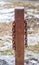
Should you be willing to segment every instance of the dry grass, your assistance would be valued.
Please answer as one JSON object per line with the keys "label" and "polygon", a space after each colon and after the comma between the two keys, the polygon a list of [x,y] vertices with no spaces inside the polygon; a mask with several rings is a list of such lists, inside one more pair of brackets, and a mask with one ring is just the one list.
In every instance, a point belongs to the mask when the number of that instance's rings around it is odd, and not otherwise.
{"label": "dry grass", "polygon": [[5,24],[7,23],[0,23],[0,36],[9,35],[13,34],[12,33],[12,23],[11,22],[9,23]]}
{"label": "dry grass", "polygon": [[39,43],[33,46],[29,46],[26,48],[24,49],[30,50],[36,53],[39,53]]}
{"label": "dry grass", "polygon": [[4,51],[1,51],[0,49],[0,53],[3,55],[14,55],[14,51],[11,47],[10,49],[8,49]]}

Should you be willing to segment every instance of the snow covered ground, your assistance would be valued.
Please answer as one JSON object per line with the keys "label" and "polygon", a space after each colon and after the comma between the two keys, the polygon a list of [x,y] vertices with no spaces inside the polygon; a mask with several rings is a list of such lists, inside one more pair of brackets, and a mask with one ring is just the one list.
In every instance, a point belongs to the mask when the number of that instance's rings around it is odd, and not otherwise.
{"label": "snow covered ground", "polygon": [[[4,41],[3,45],[4,43],[4,46],[0,47],[0,50],[3,51],[8,50],[6,49],[12,48],[12,40],[12,36],[2,36],[4,37],[0,37],[0,39],[2,39],[0,42],[3,40]],[[34,45],[38,43],[39,41],[39,35],[37,34],[31,34],[33,35],[28,34],[28,45]],[[11,40],[8,39],[10,39],[11,37]],[[6,42],[6,40],[7,40],[7,41]],[[9,41],[8,42],[8,40],[9,40]]]}
{"label": "snow covered ground", "polygon": [[[7,4],[11,4],[8,2],[0,1],[0,7],[1,5],[0,10],[0,23],[5,22],[15,21],[14,20],[14,9],[16,8],[4,8],[3,6]],[[39,12],[39,10],[35,9],[28,9],[26,10],[27,14],[25,15],[32,15],[36,18],[39,18],[39,14],[33,14],[33,12],[36,12],[34,13]]]}
{"label": "snow covered ground", "polygon": [[[15,57],[11,55],[7,56],[9,55],[5,56],[7,55],[0,55],[0,59],[3,60],[5,60],[8,64],[9,65],[13,65],[14,64],[15,65]],[[6,64],[5,63],[5,65],[6,65]]]}
{"label": "snow covered ground", "polygon": [[30,34],[32,35],[28,34],[28,45],[34,45],[38,43],[39,41],[39,34]]}
{"label": "snow covered ground", "polygon": [[[10,7],[8,9],[7,7],[2,7],[8,4],[11,4],[9,2],[0,1],[0,23],[5,23],[6,22],[6,23],[13,22],[14,21],[14,14],[15,12],[14,12],[14,8]],[[0,36],[0,43],[3,43],[3,46],[0,46],[0,51],[6,51],[7,49],[12,48],[12,36],[9,35]],[[28,45],[34,45],[37,44],[39,42],[39,33],[36,33],[36,34],[28,34],[28,38],[27,39],[28,39]],[[32,18],[33,15],[35,18],[39,18],[39,10],[36,9],[33,9],[31,8],[31,9],[28,9],[26,10],[27,13],[26,12],[24,17],[26,18],[27,14],[29,16],[29,18]],[[6,60],[9,63],[9,65],[12,65],[16,63],[14,61],[15,60],[15,57],[11,55],[2,55],[0,54],[0,59],[3,59]],[[32,52],[32,51],[27,51],[25,52],[25,60],[27,58],[30,58],[26,56],[29,54],[29,55],[31,54],[33,58],[34,57],[37,58],[39,60],[39,53],[36,54],[36,53]],[[32,60],[31,62],[33,62]],[[38,63],[37,65],[39,65]],[[32,13],[35,12],[35,13]],[[26,52],[28,52],[26,53]],[[38,13],[37,12],[38,12]],[[38,22],[39,23],[39,22]],[[32,53],[32,54],[31,53]]]}

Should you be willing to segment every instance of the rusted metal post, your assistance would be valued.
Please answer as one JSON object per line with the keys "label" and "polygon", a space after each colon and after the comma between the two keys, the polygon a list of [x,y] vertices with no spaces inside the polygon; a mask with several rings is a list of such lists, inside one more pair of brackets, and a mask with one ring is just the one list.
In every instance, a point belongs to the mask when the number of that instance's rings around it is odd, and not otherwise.
{"label": "rusted metal post", "polygon": [[24,65],[24,8],[22,7],[16,7],[15,10],[15,43],[16,47],[15,52],[15,65]]}

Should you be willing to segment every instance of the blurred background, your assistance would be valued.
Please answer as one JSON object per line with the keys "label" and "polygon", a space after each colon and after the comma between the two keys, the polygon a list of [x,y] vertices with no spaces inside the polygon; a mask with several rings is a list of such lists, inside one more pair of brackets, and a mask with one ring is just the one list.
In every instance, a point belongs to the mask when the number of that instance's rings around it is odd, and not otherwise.
{"label": "blurred background", "polygon": [[[13,0],[0,0],[0,60],[1,61],[0,64],[2,65],[1,63],[3,63],[3,65],[13,65],[14,64],[15,65],[14,59],[15,60],[15,54],[13,48],[12,48],[12,24],[14,22],[15,19],[14,19],[14,14],[15,12],[14,12],[14,8],[18,6],[23,6],[24,7],[24,18],[27,21],[27,45],[29,46],[26,48],[26,45],[24,49],[24,53],[26,54],[24,55],[24,61],[26,65],[27,65],[27,62],[28,62],[28,65],[33,65],[34,64],[34,65],[39,65],[39,0],[21,0],[21,1],[20,0],[15,0],[13,1]],[[20,1],[19,3],[18,1]],[[5,61],[7,61],[5,62]],[[26,62],[26,61],[28,61]],[[22,1],[22,2],[21,2]],[[23,1],[24,1],[24,2]],[[26,1],[26,2],[25,2]],[[5,63],[5,64],[4,63]]]}

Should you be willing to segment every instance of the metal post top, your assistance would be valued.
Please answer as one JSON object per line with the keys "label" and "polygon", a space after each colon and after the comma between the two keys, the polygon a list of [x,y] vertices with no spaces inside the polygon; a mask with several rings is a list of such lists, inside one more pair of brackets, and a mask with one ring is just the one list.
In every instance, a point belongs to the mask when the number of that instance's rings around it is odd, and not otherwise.
{"label": "metal post top", "polygon": [[15,9],[24,9],[24,7],[23,7],[17,6],[19,7],[15,7]]}

